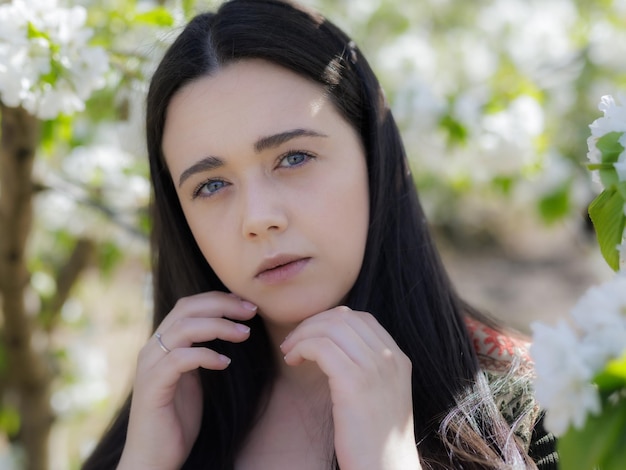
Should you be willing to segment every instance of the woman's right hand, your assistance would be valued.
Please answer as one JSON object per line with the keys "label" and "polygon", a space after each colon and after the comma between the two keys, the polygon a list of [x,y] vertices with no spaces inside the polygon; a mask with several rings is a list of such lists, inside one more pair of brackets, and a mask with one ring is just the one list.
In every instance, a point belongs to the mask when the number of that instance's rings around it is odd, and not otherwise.
{"label": "woman's right hand", "polygon": [[186,459],[198,435],[202,417],[202,393],[197,368],[224,370],[231,360],[206,347],[192,347],[192,343],[198,343],[219,339],[232,342],[242,342],[250,336],[248,327],[233,320],[248,320],[256,314],[256,306],[233,295],[220,292],[208,292],[180,299],[158,328],[162,343],[169,351],[163,350],[156,336],[152,336],[139,353],[131,405],[127,438],[118,469],[151,470],[180,468]]}

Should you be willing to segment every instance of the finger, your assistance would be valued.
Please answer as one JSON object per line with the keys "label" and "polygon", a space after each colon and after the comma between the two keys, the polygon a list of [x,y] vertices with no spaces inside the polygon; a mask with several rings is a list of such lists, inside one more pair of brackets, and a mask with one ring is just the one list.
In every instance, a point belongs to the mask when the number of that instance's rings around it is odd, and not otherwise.
{"label": "finger", "polygon": [[[410,371],[412,367],[411,361],[389,333],[378,321],[374,316],[366,312],[357,312],[364,314],[353,317],[349,320],[355,329],[371,346],[374,353],[374,358],[384,374],[393,373],[399,370]],[[358,319],[358,321],[353,320]]]}
{"label": "finger", "polygon": [[285,355],[284,359],[286,364],[292,366],[296,366],[305,361],[311,361],[317,363],[324,374],[331,378],[345,376],[346,373],[357,367],[354,362],[334,341],[327,337],[316,337],[304,339],[300,341]]}
{"label": "finger", "polygon": [[210,318],[184,317],[176,320],[169,328],[158,333],[160,337],[155,334],[140,353],[140,359],[144,367],[150,368],[167,354],[177,349],[190,347],[195,343],[201,343],[217,339],[237,343],[244,341],[249,338],[250,328],[246,325],[222,318]]}
{"label": "finger", "polygon": [[355,311],[353,315],[346,316],[346,321],[371,349],[374,356],[372,360],[377,360],[387,368],[391,360],[398,360],[402,362],[405,355],[393,338],[371,314],[364,312]]}
{"label": "finger", "polygon": [[390,344],[383,340],[384,336],[377,334],[376,330],[383,330],[382,326],[367,312],[353,311],[346,307],[337,307],[309,318],[300,324],[289,336],[281,346],[282,351],[286,353],[299,341],[305,338],[326,336],[331,338],[348,352],[351,357],[356,360],[357,356],[348,342],[353,340],[356,335],[359,339],[356,344],[364,342],[373,354],[379,354],[391,348],[398,348],[387,333]]}
{"label": "finger", "polygon": [[208,318],[189,317],[178,319],[167,329],[160,331],[162,341],[170,350],[182,347],[188,347],[195,343],[207,342],[217,339],[233,342],[240,342],[245,340],[249,336],[250,328],[246,325],[223,318]]}
{"label": "finger", "polygon": [[223,370],[231,363],[229,358],[211,349],[200,347],[192,348],[178,348],[165,355],[163,359],[154,367],[138,373],[135,389],[140,392],[143,388],[147,389],[142,395],[153,395],[158,405],[166,406],[170,403],[181,376],[185,373],[201,368],[212,370]]}
{"label": "finger", "polygon": [[345,405],[350,405],[354,398],[364,393],[369,393],[380,385],[381,377],[374,371],[366,371],[349,357],[344,350],[328,338],[311,338],[299,342],[285,357],[285,364],[295,367],[305,361],[315,362],[322,372],[327,376],[332,398],[333,406],[341,407]]}
{"label": "finger", "polygon": [[400,371],[410,371],[412,367],[409,359],[397,345],[393,339],[376,320],[373,316],[366,312],[352,311],[346,307],[335,308],[309,318],[295,329],[281,347],[282,351],[286,355],[301,341],[308,338],[323,337],[329,338],[349,356],[351,360],[365,372],[383,377],[391,378]]}
{"label": "finger", "polygon": [[[337,346],[355,363],[361,366],[366,366],[376,359],[375,356],[376,352],[366,343],[361,335],[344,319],[336,317],[301,325],[296,328],[286,344],[281,345],[282,352],[287,355],[301,342],[315,338],[325,338],[329,339]],[[377,340],[378,351],[385,346]]]}
{"label": "finger", "polygon": [[371,328],[371,332],[376,335],[379,340],[383,343],[389,347],[393,349],[399,349],[395,340],[390,334],[378,321],[372,314],[363,311],[364,315],[358,317],[366,324]]}
{"label": "finger", "polygon": [[[358,396],[369,396],[375,389],[380,393],[380,388],[392,390],[410,390],[411,363],[405,355],[390,354],[388,349],[378,356],[374,355],[369,361],[354,360],[347,354],[345,350],[328,337],[316,337],[304,339],[298,342],[284,357],[285,363],[290,366],[297,366],[306,361],[315,362],[328,379],[334,405],[348,404]],[[396,391],[391,394],[396,397]]]}
{"label": "finger", "polygon": [[369,346],[373,351],[378,353],[391,347],[396,347],[396,343],[389,334],[371,314],[367,312],[351,310],[346,306],[335,313],[359,335]]}
{"label": "finger", "polygon": [[226,317],[238,320],[247,320],[253,317],[256,313],[256,306],[231,294],[221,292],[214,291],[197,294],[179,299],[170,313],[164,319],[159,327],[159,331],[169,328],[173,322],[180,318],[187,317]]}

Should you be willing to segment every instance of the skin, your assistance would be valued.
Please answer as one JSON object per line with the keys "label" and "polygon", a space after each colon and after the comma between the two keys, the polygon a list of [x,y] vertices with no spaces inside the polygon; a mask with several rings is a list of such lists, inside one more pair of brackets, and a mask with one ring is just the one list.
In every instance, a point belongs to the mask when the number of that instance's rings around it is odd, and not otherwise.
{"label": "skin", "polygon": [[[218,339],[235,342],[245,341],[251,333],[238,322],[260,314],[266,325],[281,368],[267,408],[235,463],[238,469],[291,469],[296,458],[300,469],[328,469],[328,449],[333,445],[342,470],[383,470],[420,468],[413,432],[410,362],[372,315],[340,306],[357,278],[363,260],[369,217],[367,173],[363,149],[357,133],[339,114],[321,87],[287,70],[260,60],[243,60],[183,87],[169,103],[162,148],[185,215],[204,257],[232,293],[205,293],[180,300],[157,330],[171,352],[165,353],[153,337],[139,355],[127,441],[119,468],[175,469],[183,463],[199,431],[202,402],[196,369],[200,367],[217,370],[229,367],[229,360],[206,348],[191,348],[192,343]],[[329,430],[334,442],[328,443]]]}
{"label": "skin", "polygon": [[[282,328],[285,332],[281,339],[300,321],[322,311],[339,305],[356,280],[361,266],[369,221],[367,173],[363,151],[357,134],[338,114],[321,89],[296,75],[259,61],[250,61],[227,66],[214,77],[204,78],[186,87],[173,98],[168,109],[163,145],[166,161],[174,179],[185,216],[203,254],[211,266],[231,292],[256,304],[271,329]],[[306,267],[298,276],[281,283],[269,283],[255,276],[265,260],[285,254],[309,258]],[[297,136],[258,152],[254,147],[261,138],[280,135],[299,129],[313,135]],[[193,173],[180,185],[180,175],[207,157],[221,160],[220,168]],[[194,192],[204,183],[200,193],[194,198]]]}

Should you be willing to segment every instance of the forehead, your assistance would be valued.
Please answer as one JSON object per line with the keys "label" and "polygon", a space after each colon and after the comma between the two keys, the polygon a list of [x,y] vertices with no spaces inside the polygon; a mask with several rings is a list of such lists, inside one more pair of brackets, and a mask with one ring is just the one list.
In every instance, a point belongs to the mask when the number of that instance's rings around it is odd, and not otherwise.
{"label": "forehead", "polygon": [[321,86],[286,69],[262,60],[245,60],[228,65],[212,75],[200,78],[184,87],[174,95],[168,107],[163,142],[165,154],[180,141],[197,138],[198,133],[206,136],[208,132],[218,138],[236,132],[242,137],[248,135],[261,136],[285,129],[314,125],[325,125],[330,114],[338,115],[333,104]]}

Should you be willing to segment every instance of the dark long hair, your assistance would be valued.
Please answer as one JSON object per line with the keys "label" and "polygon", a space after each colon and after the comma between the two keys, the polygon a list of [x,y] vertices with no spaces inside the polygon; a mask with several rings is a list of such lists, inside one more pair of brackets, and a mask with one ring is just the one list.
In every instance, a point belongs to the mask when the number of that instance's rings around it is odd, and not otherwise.
{"label": "dark long hair", "polygon": [[[234,0],[225,2],[217,12],[195,16],[167,51],[152,79],[147,101],[147,140],[153,188],[153,230],[154,328],[163,320],[179,298],[204,291],[226,290],[202,255],[187,224],[163,157],[161,144],[168,105],[173,95],[190,81],[216,73],[227,63],[252,58],[271,61],[319,84],[328,93],[340,113],[359,133],[366,152],[370,198],[370,224],[362,269],[346,301],[351,308],[371,312],[412,361],[415,434],[422,460],[434,468],[449,468],[461,465],[465,468],[487,468],[472,461],[473,454],[486,456],[489,452],[480,449],[498,447],[495,439],[456,430],[466,452],[454,453],[439,430],[441,422],[457,405],[457,399],[475,388],[479,365],[462,317],[469,313],[454,291],[442,265],[417,196],[399,132],[374,73],[351,39],[325,18],[282,0]],[[204,412],[202,429],[183,468],[232,469],[237,454],[249,432],[276,373],[269,342],[260,317],[252,320],[254,335],[242,344],[214,343],[210,345],[232,358],[232,365],[224,372],[200,370],[204,392]],[[121,456],[128,419],[130,398],[84,468],[113,468]],[[501,424],[495,411],[491,417]],[[504,454],[496,448],[494,454]]]}

